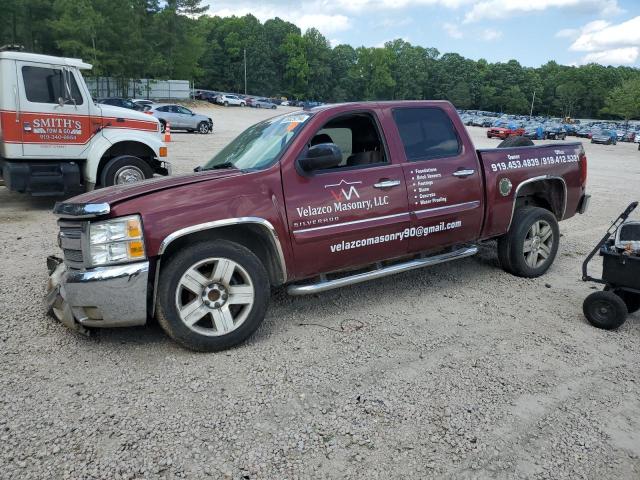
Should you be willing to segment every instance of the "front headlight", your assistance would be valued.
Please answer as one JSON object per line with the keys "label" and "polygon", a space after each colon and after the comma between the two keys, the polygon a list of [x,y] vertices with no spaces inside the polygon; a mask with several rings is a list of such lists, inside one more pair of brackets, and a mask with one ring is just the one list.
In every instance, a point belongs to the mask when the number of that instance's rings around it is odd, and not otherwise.
{"label": "front headlight", "polygon": [[146,259],[141,219],[138,215],[117,218],[100,222],[90,223],[88,241],[90,265],[96,266],[123,263]]}

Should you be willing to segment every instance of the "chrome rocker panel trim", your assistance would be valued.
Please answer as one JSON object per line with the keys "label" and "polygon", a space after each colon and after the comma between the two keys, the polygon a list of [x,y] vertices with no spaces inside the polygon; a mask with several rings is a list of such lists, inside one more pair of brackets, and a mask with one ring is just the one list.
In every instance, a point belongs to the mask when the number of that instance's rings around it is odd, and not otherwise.
{"label": "chrome rocker panel trim", "polygon": [[387,267],[378,268],[374,270],[345,277],[333,280],[325,280],[314,284],[298,285],[292,285],[287,288],[288,295],[298,296],[318,293],[379,278],[398,273],[420,268],[431,266],[474,255],[478,252],[477,246],[469,246],[454,251],[428,257],[420,258]]}
{"label": "chrome rocker panel trim", "polygon": [[[149,261],[129,264],[96,268],[89,270],[69,270],[64,263],[60,263],[49,277],[47,300],[48,306],[52,309],[55,317],[69,328],[82,331],[84,327],[119,327],[143,325],[147,322],[147,300]],[[103,318],[97,319],[96,313]]]}

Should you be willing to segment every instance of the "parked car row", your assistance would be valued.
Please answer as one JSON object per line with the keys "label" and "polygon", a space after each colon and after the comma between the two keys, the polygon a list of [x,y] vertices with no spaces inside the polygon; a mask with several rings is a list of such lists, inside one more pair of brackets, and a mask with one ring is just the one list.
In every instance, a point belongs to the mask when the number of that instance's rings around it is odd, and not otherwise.
{"label": "parked car row", "polygon": [[573,136],[590,139],[592,143],[611,145],[615,145],[619,142],[636,142],[640,151],[640,124],[625,122],[582,122],[578,120],[554,118],[538,116],[532,117],[520,115],[509,115],[483,111],[459,111],[462,122],[468,126],[475,126],[489,128],[486,137],[504,139],[510,136],[522,135],[533,140],[564,140],[569,136]]}

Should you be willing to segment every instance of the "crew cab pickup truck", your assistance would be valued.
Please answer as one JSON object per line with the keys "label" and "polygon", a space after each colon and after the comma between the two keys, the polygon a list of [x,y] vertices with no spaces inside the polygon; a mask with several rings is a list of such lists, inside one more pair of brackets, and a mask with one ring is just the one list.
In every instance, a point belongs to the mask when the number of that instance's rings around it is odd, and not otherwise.
{"label": "crew cab pickup truck", "polygon": [[167,148],[160,136],[160,125],[157,119],[133,110],[94,102],[80,72],[92,67],[78,59],[57,57],[14,51],[0,51],[0,176],[6,187],[14,191],[36,195],[76,194],[96,187],[133,182],[151,178],[154,174],[167,175],[171,166],[166,162]]}
{"label": "crew cab pickup truck", "polygon": [[171,338],[192,349],[210,351],[231,347],[248,338],[265,317],[271,287],[285,285],[290,295],[313,294],[383,276],[475,255],[478,243],[498,238],[498,256],[503,268],[516,276],[535,277],[544,274],[554,261],[560,241],[558,222],[585,211],[590,197],[586,194],[587,160],[580,143],[476,150],[452,104],[442,101],[405,101],[324,106],[271,118],[249,128],[193,174],[97,190],[55,205],[63,258],[49,257],[49,303],[56,318],[73,329],[141,325],[154,316]]}

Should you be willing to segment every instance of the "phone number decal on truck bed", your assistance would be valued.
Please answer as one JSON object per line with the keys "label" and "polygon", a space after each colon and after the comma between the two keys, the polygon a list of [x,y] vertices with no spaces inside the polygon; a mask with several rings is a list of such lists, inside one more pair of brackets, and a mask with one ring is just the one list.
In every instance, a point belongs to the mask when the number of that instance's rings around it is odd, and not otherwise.
{"label": "phone number decal on truck bed", "polygon": [[507,161],[490,164],[492,172],[499,172],[541,166],[546,166],[560,164],[577,163],[579,159],[578,154],[571,154],[565,155],[563,151],[555,151],[556,155],[554,156],[546,156],[539,158],[530,158],[521,160],[519,155],[507,155]]}

